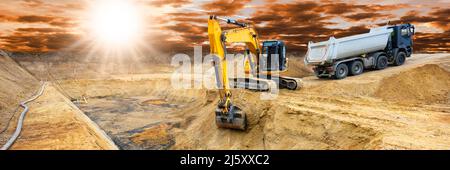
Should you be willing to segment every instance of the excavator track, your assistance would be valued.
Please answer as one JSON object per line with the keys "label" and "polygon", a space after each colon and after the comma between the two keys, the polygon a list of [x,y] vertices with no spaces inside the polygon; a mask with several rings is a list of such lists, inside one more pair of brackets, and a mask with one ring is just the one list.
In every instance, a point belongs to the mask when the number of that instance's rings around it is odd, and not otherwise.
{"label": "excavator track", "polygon": [[273,91],[273,89],[278,88],[275,81],[273,80],[258,78],[231,78],[230,81],[230,86],[234,88],[249,89],[249,90],[262,91]]}
{"label": "excavator track", "polygon": [[303,87],[303,83],[302,79],[298,78],[290,77],[282,76],[284,77],[278,77],[279,85],[280,89],[298,90],[302,88]]}
{"label": "excavator track", "polygon": [[230,81],[230,86],[234,88],[239,88],[252,90],[261,91],[273,91],[270,89],[278,88],[282,89],[297,90],[301,89],[303,87],[303,83],[301,79],[300,78],[286,77],[282,76],[284,77],[272,77],[272,79],[254,78],[231,78]]}

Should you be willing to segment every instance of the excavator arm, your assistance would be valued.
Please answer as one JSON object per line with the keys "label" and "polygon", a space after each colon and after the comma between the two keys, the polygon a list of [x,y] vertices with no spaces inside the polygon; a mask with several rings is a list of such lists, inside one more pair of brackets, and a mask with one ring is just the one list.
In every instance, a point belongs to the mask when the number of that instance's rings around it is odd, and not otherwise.
{"label": "excavator arm", "polygon": [[[259,55],[259,43],[256,32],[253,28],[248,27],[246,24],[237,22],[233,20],[220,18],[216,16],[210,16],[208,23],[208,34],[210,42],[210,53],[214,55],[218,58],[219,63],[215,63],[217,84],[219,87],[219,92],[220,98],[216,112],[216,123],[219,127],[235,129],[245,130],[246,126],[246,118],[244,113],[237,107],[232,104],[231,98],[232,94],[230,90],[230,86],[227,67],[226,57],[226,48],[225,43],[241,42],[246,44],[252,54]],[[221,20],[241,27],[225,31],[222,30],[219,24],[220,19]]]}

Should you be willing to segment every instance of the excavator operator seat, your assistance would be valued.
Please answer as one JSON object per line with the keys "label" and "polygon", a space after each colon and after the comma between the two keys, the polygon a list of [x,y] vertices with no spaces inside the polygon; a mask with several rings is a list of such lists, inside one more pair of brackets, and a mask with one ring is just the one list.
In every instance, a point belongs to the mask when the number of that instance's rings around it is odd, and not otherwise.
{"label": "excavator operator seat", "polygon": [[286,48],[284,43],[283,41],[275,40],[268,40],[270,41],[265,41],[263,42],[262,53],[262,57],[260,58],[261,62],[260,64],[262,71],[285,71],[287,68],[286,52]]}

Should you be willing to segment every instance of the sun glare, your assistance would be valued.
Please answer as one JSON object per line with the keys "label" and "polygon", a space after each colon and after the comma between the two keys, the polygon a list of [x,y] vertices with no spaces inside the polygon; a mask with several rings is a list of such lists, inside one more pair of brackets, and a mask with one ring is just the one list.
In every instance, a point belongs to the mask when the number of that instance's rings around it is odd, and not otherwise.
{"label": "sun glare", "polygon": [[116,48],[120,47],[129,46],[135,43],[139,37],[141,32],[142,26],[142,22],[138,7],[132,1],[126,0],[99,0],[93,5],[89,19],[90,21],[89,23],[90,31],[94,39],[103,46],[107,46],[110,48]]}

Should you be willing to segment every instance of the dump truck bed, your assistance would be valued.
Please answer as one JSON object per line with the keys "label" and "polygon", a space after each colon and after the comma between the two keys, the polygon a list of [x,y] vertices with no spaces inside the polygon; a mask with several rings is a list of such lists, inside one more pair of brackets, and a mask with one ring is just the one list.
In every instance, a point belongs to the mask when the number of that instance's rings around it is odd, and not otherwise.
{"label": "dump truck bed", "polygon": [[386,47],[390,35],[393,30],[386,26],[384,27],[379,27],[370,29],[370,32],[336,39],[337,38],[332,37],[327,41],[319,42],[315,43],[311,42],[308,43],[308,51],[305,57],[305,64],[310,65],[321,65],[327,63],[332,63],[334,60],[343,59],[382,50]]}

